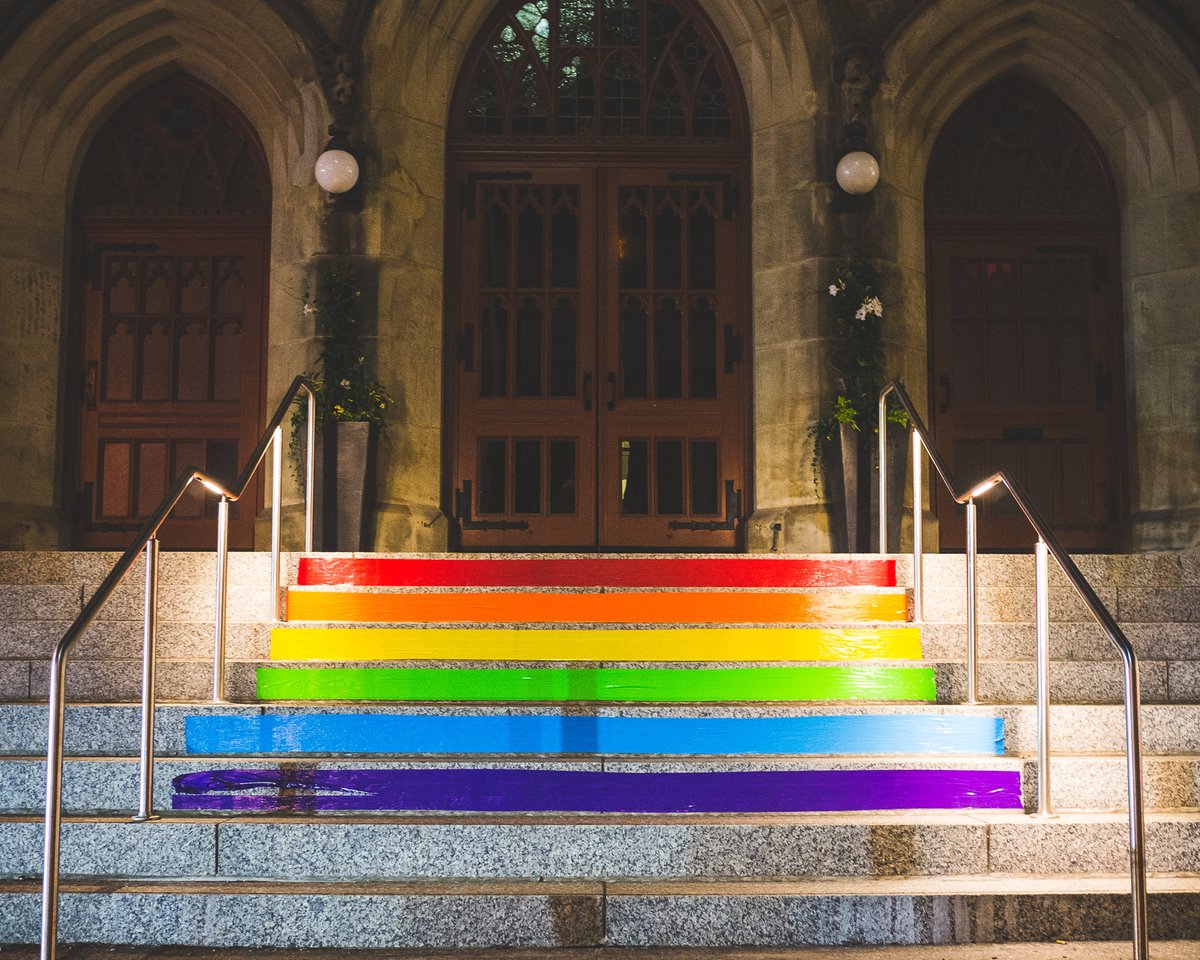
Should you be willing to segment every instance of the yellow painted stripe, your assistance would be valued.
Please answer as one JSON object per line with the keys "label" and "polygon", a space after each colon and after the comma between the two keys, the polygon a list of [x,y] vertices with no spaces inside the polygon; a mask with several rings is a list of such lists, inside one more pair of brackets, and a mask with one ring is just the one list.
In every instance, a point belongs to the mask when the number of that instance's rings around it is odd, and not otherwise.
{"label": "yellow painted stripe", "polygon": [[842,623],[868,621],[903,622],[907,618],[906,597],[901,593],[842,592],[802,593],[712,592],[518,593],[369,593],[334,591],[290,591],[288,597],[288,621],[402,623]]}
{"label": "yellow painted stripe", "polygon": [[271,635],[271,658],[277,660],[365,661],[408,660],[490,660],[513,661],[674,662],[811,661],[873,659],[920,659],[919,629],[911,627],[830,629],[812,628],[757,628],[597,629],[399,628],[333,628],[275,628]]}

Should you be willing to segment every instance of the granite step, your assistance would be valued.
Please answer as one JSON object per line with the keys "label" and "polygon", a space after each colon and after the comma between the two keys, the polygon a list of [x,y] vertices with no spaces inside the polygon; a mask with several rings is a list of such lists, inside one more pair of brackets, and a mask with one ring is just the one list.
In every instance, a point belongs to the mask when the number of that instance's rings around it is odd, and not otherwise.
{"label": "granite step", "polygon": [[[494,757],[466,759],[397,757],[340,759],[321,757],[307,760],[304,770],[518,769],[635,772],[680,772],[869,769],[881,770],[930,769],[929,757],[890,756],[876,759],[790,757],[729,759],[699,757],[685,763],[658,758],[516,760]],[[1051,766],[1051,803],[1057,811],[1123,811],[1127,803],[1126,762],[1122,755],[1052,755]],[[132,813],[136,803],[139,769],[135,758],[70,757],[64,767],[64,809],[68,812]],[[1144,803],[1147,810],[1200,809],[1200,755],[1145,756],[1143,774]],[[243,757],[188,757],[156,757],[153,802],[157,811],[171,810],[175,778],[217,769],[295,770],[295,762]],[[0,813],[40,813],[44,807],[45,771],[44,756],[0,757]],[[1007,770],[1020,775],[1023,810],[1033,813],[1037,802],[1036,764],[1032,757],[939,757],[937,770]]]}
{"label": "granite step", "polygon": [[[66,819],[63,826],[63,875],[210,878],[338,879],[491,878],[562,880],[679,879],[928,876],[1028,874],[1070,876],[1097,872],[1119,874],[1128,870],[1128,821],[1123,813],[1065,813],[1048,820],[1005,811],[908,811],[903,813],[741,814],[378,814],[225,816],[177,811],[143,824],[125,818]],[[1200,874],[1200,813],[1193,811],[1148,813],[1146,847],[1150,872],[1160,874]],[[0,821],[8,841],[0,851],[0,876],[33,877],[41,874],[42,822],[38,816],[5,815]]]}
{"label": "granite step", "polygon": [[[64,942],[240,947],[458,950],[496,948],[523,949],[590,947],[771,948],[773,957],[779,949],[846,944],[931,944],[1128,939],[1130,927],[1128,876],[1117,874],[1070,878],[1018,876],[828,880],[673,882],[358,881],[351,885],[316,882],[103,880],[62,884],[59,931]],[[1153,877],[1149,886],[1150,934],[1155,939],[1192,937],[1200,926],[1200,882],[1194,877]],[[37,888],[30,882],[0,880],[0,942],[36,943],[40,902]]]}
{"label": "granite step", "polygon": [[[882,758],[762,757],[750,758],[698,757],[682,762],[650,757],[519,759],[499,755],[472,758],[399,756],[395,757],[309,758],[301,765],[294,761],[242,756],[181,756],[156,758],[153,805],[156,811],[171,811],[177,778],[219,770],[253,770],[257,772],[310,775],[320,771],[329,771],[470,770],[503,771],[526,770],[582,771],[628,773],[681,773],[861,770],[931,770],[929,757],[897,756]],[[132,814],[138,794],[139,765],[136,758],[67,757],[64,766],[63,801],[67,813]],[[45,757],[0,757],[0,814],[36,814],[44,809]],[[1016,777],[1023,776],[1025,809],[1032,809],[1036,796],[1031,792],[1028,760],[1004,757],[940,757],[935,768],[942,771],[1005,771]],[[1177,758],[1163,758],[1161,774],[1154,774],[1153,781],[1163,781],[1162,794],[1174,802],[1182,797],[1184,775],[1173,768]],[[1118,774],[1116,758],[1087,771],[1102,784]],[[1180,801],[1160,806],[1185,806]]]}
{"label": "granite step", "polygon": [[[71,756],[138,756],[141,707],[136,704],[80,703],[66,707],[65,750]],[[1032,705],[1003,703],[974,705],[861,703],[837,704],[836,713],[843,716],[947,716],[996,717],[1004,721],[1005,749],[1011,755],[1033,754],[1037,748],[1036,713]],[[1054,751],[1069,754],[1124,753],[1124,708],[1113,704],[1055,704],[1050,712]],[[156,710],[155,747],[158,756],[186,755],[186,717],[194,715],[248,717],[329,713],[331,707],[308,703],[235,704],[221,705],[203,702],[161,704]],[[830,715],[829,704],[747,704],[671,705],[609,704],[584,705],[573,712],[582,716],[643,717],[657,716],[728,717],[817,717]],[[1142,751],[1148,755],[1185,755],[1195,752],[1200,741],[1200,704],[1147,704],[1142,711]],[[0,703],[0,755],[29,756],[46,753],[47,716],[45,703]],[[336,712],[369,715],[430,715],[491,716],[501,713],[513,715],[557,716],[562,708],[538,704],[337,704]]]}

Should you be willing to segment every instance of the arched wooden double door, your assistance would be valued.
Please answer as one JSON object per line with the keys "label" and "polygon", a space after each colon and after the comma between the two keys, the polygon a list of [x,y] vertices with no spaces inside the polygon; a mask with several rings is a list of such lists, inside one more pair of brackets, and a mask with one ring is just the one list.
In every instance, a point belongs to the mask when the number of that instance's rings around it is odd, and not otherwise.
{"label": "arched wooden double door", "polygon": [[[960,483],[969,485],[1001,468],[1018,479],[1064,543],[1071,549],[1116,550],[1122,545],[1124,507],[1123,460],[1123,405],[1118,233],[1115,193],[1103,156],[1083,124],[1056,97],[1014,76],[991,85],[967,102],[946,126],[934,149],[927,182],[927,219],[932,418],[938,443]],[[1030,528],[1011,498],[997,493],[980,502],[980,546],[993,549],[1026,549],[1034,542]],[[965,537],[963,512],[937,483],[936,500],[943,547],[962,548]]]}
{"label": "arched wooden double door", "polygon": [[465,549],[733,549],[749,506],[749,328],[747,316],[744,106],[728,58],[702,15],[680,3],[657,0],[543,0],[502,8],[482,34],[460,80],[450,144],[448,258],[446,509],[454,521],[456,545]]}
{"label": "arched wooden double door", "polygon": [[[76,546],[87,548],[124,548],[184,468],[194,465],[231,484],[256,443],[262,426],[263,362],[269,231],[269,180],[261,146],[245,119],[213,90],[179,73],[134,96],[100,131],[85,160],[76,205],[81,263],[78,275],[78,337],[73,346],[79,369],[78,461],[72,484]],[[173,548],[211,548],[215,543],[214,500],[194,487],[162,530],[164,542]],[[231,509],[231,546],[253,546],[254,496]]]}

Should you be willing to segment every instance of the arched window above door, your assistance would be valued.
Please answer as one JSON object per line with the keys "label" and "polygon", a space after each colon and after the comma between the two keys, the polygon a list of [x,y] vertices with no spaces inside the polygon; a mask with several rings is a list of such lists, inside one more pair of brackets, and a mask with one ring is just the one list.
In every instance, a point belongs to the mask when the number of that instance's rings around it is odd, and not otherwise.
{"label": "arched window above door", "polygon": [[1112,220],[1115,208],[1114,191],[1105,161],[1085,126],[1050,93],[1018,77],[1009,77],[982,90],[959,109],[939,135],[930,160],[926,194],[927,219],[1068,220],[1085,221]]}
{"label": "arched window above door", "polygon": [[728,140],[744,133],[744,110],[732,68],[709,24],[696,12],[665,0],[532,0],[519,4],[506,3],[482,35],[486,39],[467,61],[452,128],[452,137],[555,137],[593,139],[642,137],[675,139],[693,137]]}
{"label": "arched window above door", "polygon": [[106,210],[173,212],[223,210],[262,213],[270,207],[270,190],[266,165],[255,133],[232,106],[203,85],[180,74],[137,95],[102,128],[88,154],[79,187],[77,210],[90,212]]}

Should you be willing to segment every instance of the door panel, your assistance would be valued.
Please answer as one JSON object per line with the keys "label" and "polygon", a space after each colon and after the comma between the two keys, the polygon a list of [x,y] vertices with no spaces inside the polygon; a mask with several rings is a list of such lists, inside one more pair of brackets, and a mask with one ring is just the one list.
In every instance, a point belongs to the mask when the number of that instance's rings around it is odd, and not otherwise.
{"label": "door panel", "polygon": [[738,283],[738,235],[731,174],[673,174],[664,170],[542,168],[499,173],[465,166],[461,239],[463,284],[449,296],[457,321],[453,387],[453,507],[464,549],[600,548],[729,549],[736,546],[745,485],[746,375],[740,354],[744,335]]}
{"label": "door panel", "polygon": [[563,168],[500,174],[474,168],[466,173],[462,234],[462,281],[459,304],[454,488],[463,547],[524,549],[590,543],[594,537],[595,463],[596,315],[595,198],[594,177],[580,169]]}
{"label": "door panel", "polygon": [[[85,235],[86,248],[93,253],[92,277],[84,296],[84,374],[77,543],[83,548],[123,549],[186,467],[197,466],[231,484],[257,440],[260,420],[261,338],[264,291],[265,239],[261,236],[206,234],[182,230],[158,232],[152,244],[139,235],[93,227]],[[205,548],[215,544],[215,504],[198,489],[192,489],[161,530],[161,538],[173,548]],[[231,546],[251,548],[256,497],[252,494],[247,503],[231,508]]]}
{"label": "door panel", "polygon": [[[948,452],[957,481],[968,485],[997,470],[1007,470],[1023,484],[1047,521],[1071,549],[1119,549],[1118,515],[1121,493],[1117,454],[1121,427],[1114,375],[1118,348],[1113,335],[1114,298],[1108,287],[1106,265],[1113,261],[1104,236],[1057,236],[1048,242],[1043,233],[1039,238],[949,236],[930,239],[930,295],[934,420],[939,449]],[[993,494],[980,502],[980,544],[992,548],[1020,549],[1033,543],[1029,526],[1007,494]],[[936,495],[943,547],[963,547],[965,538],[963,511],[939,488]]]}
{"label": "door panel", "polygon": [[604,178],[604,236],[616,239],[604,247],[607,282],[601,290],[604,322],[600,335],[607,398],[599,419],[600,477],[599,542],[602,547],[729,549],[738,545],[735,518],[742,515],[740,496],[745,487],[741,438],[745,429],[744,372],[739,351],[743,336],[737,288],[737,232],[728,176],[616,170]]}

